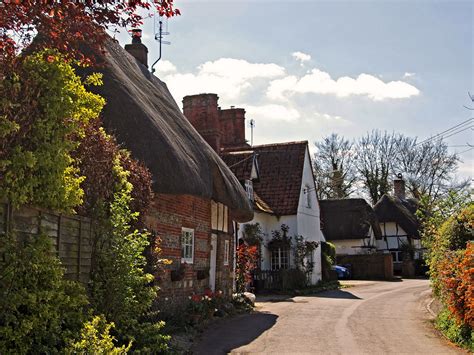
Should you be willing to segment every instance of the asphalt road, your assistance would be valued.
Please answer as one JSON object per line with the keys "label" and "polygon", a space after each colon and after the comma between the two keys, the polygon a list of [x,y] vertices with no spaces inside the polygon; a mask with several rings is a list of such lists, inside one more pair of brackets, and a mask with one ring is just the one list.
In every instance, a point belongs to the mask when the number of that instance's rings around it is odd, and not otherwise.
{"label": "asphalt road", "polygon": [[231,353],[236,354],[466,354],[439,336],[430,323],[430,315],[426,308],[429,298],[429,284],[427,280],[405,280],[398,282],[354,282],[354,286],[346,289],[325,292],[312,296],[296,297],[277,300],[272,299],[257,303],[258,312],[215,323],[202,334],[202,340],[193,348],[193,353],[206,355]]}

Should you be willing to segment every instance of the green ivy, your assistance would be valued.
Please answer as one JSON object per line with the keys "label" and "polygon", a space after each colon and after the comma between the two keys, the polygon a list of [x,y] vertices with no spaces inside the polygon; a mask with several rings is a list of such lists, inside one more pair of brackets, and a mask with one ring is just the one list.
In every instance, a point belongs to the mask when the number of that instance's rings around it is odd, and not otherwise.
{"label": "green ivy", "polygon": [[128,181],[129,173],[120,164],[120,156],[116,156],[113,169],[116,178],[114,198],[109,207],[109,219],[103,220],[98,237],[98,243],[101,247],[97,256],[97,266],[92,275],[91,289],[93,306],[96,312],[103,314],[117,325],[117,332],[122,343],[132,341],[135,349],[140,349],[151,344],[156,351],[166,349],[166,342],[170,339],[160,334],[163,323],[147,322],[144,318],[157,294],[157,287],[150,285],[154,279],[153,275],[145,273],[144,269],[146,262],[144,251],[149,244],[147,232],[141,232],[131,229],[131,225],[139,215],[130,211],[131,196],[133,185]]}
{"label": "green ivy", "polygon": [[6,257],[0,264],[0,354],[15,353],[19,354],[36,353],[58,353],[66,346],[67,342],[75,338],[79,332],[87,315],[86,305],[88,304],[84,288],[78,283],[64,279],[64,271],[58,259],[51,251],[51,243],[49,237],[42,235],[33,238],[23,245],[11,236],[2,236],[2,251]]}
{"label": "green ivy", "polygon": [[[80,185],[84,178],[80,174],[76,161],[71,157],[71,153],[77,146],[84,133],[84,126],[92,119],[98,117],[105,103],[103,98],[87,91],[81,79],[76,75],[72,66],[60,55],[53,51],[48,50],[26,56],[20,63],[15,74],[0,80],[0,91],[2,95],[0,102],[0,136],[3,140],[0,144],[0,197],[5,197],[15,206],[23,204],[32,204],[64,211],[70,211],[82,202],[83,192]],[[85,80],[89,84],[100,84],[100,77],[96,74]]]}

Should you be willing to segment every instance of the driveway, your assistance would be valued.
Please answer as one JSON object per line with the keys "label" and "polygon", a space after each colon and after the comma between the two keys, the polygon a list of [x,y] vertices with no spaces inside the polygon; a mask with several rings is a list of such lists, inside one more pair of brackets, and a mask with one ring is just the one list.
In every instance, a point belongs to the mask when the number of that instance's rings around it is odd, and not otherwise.
{"label": "driveway", "polygon": [[263,302],[257,302],[257,312],[218,322],[214,324],[203,333],[201,340],[193,349],[195,354],[275,354],[467,354],[441,339],[430,323],[430,315],[426,309],[430,292],[428,280],[405,280],[398,282],[353,282],[351,288],[324,292],[317,295],[282,299],[267,299]]}

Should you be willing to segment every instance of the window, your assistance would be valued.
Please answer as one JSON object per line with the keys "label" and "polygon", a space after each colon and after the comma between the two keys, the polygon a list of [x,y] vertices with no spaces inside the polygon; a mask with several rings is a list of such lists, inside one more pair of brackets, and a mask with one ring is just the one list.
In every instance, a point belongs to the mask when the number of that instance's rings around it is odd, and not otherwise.
{"label": "window", "polygon": [[182,257],[181,261],[184,262],[192,264],[193,263],[194,245],[194,230],[192,229],[186,228],[182,228],[181,243]]}
{"label": "window", "polygon": [[230,246],[230,244],[229,240],[225,240],[224,243],[224,265],[229,265]]}
{"label": "window", "polygon": [[290,251],[289,248],[276,248],[271,251],[271,269],[274,270],[285,269],[289,269],[289,255]]}

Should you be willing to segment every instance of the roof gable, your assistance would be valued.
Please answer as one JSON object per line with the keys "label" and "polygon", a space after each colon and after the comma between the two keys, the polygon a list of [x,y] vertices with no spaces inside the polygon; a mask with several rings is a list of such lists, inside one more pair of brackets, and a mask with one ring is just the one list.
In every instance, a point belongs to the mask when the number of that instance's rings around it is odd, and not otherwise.
{"label": "roof gable", "polygon": [[323,226],[322,230],[326,240],[361,239],[368,237],[371,226],[376,239],[381,237],[381,230],[375,213],[371,206],[363,199],[340,199],[338,200],[319,200],[321,216]]}
{"label": "roof gable", "polygon": [[417,208],[417,202],[413,200],[402,200],[396,197],[392,197],[385,194],[381,198],[374,206],[374,210],[380,222],[395,222],[401,226],[405,232],[414,237],[418,238],[420,237],[418,229],[419,225],[415,212]]}
{"label": "roof gable", "polygon": [[[271,144],[255,146],[250,147],[257,156],[259,174],[259,180],[254,182],[253,187],[254,191],[258,194],[260,200],[265,202],[265,211],[271,210],[275,214],[280,216],[285,215],[293,215],[297,213],[301,189],[304,165],[308,142],[303,141],[299,142],[294,142]],[[242,180],[242,177],[249,176],[252,168],[251,162],[244,161],[245,156],[242,151],[241,162],[236,161],[229,165],[239,179]],[[224,153],[224,160],[229,164],[230,160],[229,155],[235,155],[237,151],[228,151]]]}

